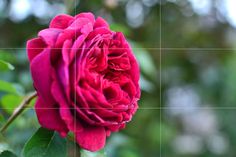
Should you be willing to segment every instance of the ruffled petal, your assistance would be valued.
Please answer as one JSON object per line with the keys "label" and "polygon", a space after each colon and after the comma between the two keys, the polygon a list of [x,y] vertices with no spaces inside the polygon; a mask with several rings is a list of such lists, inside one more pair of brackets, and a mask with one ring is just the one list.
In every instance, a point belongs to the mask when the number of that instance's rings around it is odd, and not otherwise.
{"label": "ruffled petal", "polygon": [[53,47],[55,44],[58,36],[62,31],[61,29],[53,28],[47,28],[49,29],[45,29],[39,32],[38,35],[38,36],[42,38],[45,43],[49,46]]}
{"label": "ruffled petal", "polygon": [[50,26],[48,27],[52,28],[56,28],[63,29],[67,28],[70,23],[70,22],[75,18],[69,15],[63,14],[59,14],[61,15],[58,15],[52,19],[51,23],[50,21]]}
{"label": "ruffled petal", "polygon": [[44,47],[45,49],[47,45],[41,40],[43,39],[38,38],[34,38],[32,39],[27,41],[27,47],[26,45],[27,49],[27,52],[30,63],[34,58],[36,56],[44,50]]}
{"label": "ruffled petal", "polygon": [[75,136],[76,136],[76,140],[80,146],[81,147],[87,150],[92,151],[97,151],[101,149],[105,146],[106,138],[106,132],[104,127],[100,127],[96,126],[92,127],[93,126],[89,126],[85,128],[84,129],[82,132],[78,132]]}
{"label": "ruffled petal", "polygon": [[41,97],[44,98],[45,102],[52,104],[54,101],[52,97],[50,92],[51,84],[51,73],[50,54],[50,49],[45,49],[45,50],[34,58],[30,65],[32,77],[34,82],[34,87],[35,87],[37,91],[39,96],[43,96]]}
{"label": "ruffled petal", "polygon": [[108,24],[103,18],[99,17],[98,17],[95,22],[94,25],[94,29],[97,28],[101,27],[105,27],[109,29],[109,25]]}
{"label": "ruffled petal", "polygon": [[[54,80],[54,83],[53,81],[51,91],[54,98],[58,103],[60,106],[60,113],[61,117],[65,122],[69,130],[74,132],[78,132],[83,130],[83,128],[76,116],[77,115],[73,115],[73,112],[70,111],[73,111],[71,105],[68,104],[66,98],[63,94],[63,90],[61,89],[60,85],[57,80]],[[55,77],[53,78],[55,79]]]}
{"label": "ruffled petal", "polygon": [[97,36],[98,35],[112,35],[112,32],[108,29],[104,27],[99,27],[101,28],[97,28],[95,29],[88,35],[87,40],[91,40]]}
{"label": "ruffled petal", "polygon": [[58,131],[61,135],[61,136],[65,137],[67,135],[68,131],[68,130],[65,124],[61,118],[59,112],[58,106],[57,106],[54,104],[45,103],[41,97],[39,96],[36,103],[35,108],[36,113],[38,118],[38,120],[42,127],[46,128],[50,130],[54,130]]}
{"label": "ruffled petal", "polygon": [[95,21],[94,15],[92,13],[88,12],[86,13],[81,13],[75,16],[76,20],[78,18],[86,18],[90,20],[90,22],[94,23]]}

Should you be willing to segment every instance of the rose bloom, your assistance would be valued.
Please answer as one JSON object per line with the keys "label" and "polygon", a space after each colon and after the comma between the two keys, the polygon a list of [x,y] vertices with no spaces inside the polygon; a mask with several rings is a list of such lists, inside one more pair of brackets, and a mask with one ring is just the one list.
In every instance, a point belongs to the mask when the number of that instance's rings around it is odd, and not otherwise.
{"label": "rose bloom", "polygon": [[68,15],[57,15],[50,23],[49,28],[40,31],[37,38],[32,39],[27,42],[27,50],[34,86],[37,91],[38,98],[36,103],[35,108],[39,123],[45,128],[59,132],[61,136],[65,137],[70,132],[74,133],[76,142],[83,148],[92,151],[100,150],[104,147],[106,139],[110,134],[124,128],[127,122],[129,122],[136,111],[138,107],[137,101],[140,99],[140,88],[138,83],[140,74],[138,64],[127,41],[121,32],[115,32],[111,31],[106,21],[100,17],[95,19],[93,13],[81,13],[73,17]]}

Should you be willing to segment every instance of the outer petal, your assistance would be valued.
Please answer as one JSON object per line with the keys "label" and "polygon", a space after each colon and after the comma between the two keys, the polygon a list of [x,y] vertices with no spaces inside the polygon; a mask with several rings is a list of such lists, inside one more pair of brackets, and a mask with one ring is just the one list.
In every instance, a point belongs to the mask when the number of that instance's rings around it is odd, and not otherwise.
{"label": "outer petal", "polygon": [[109,27],[108,23],[103,19],[104,18],[98,17],[95,22],[94,24],[94,28],[103,27],[109,28]]}
{"label": "outer petal", "polygon": [[38,36],[42,38],[47,45],[52,47],[53,46],[55,45],[58,35],[63,31],[61,29],[53,28],[48,28],[50,29],[45,29],[39,32],[38,35]]}
{"label": "outer petal", "polygon": [[90,20],[90,22],[94,23],[95,21],[94,15],[92,13],[88,12],[86,13],[81,13],[75,16],[76,20],[78,18],[86,18]]}
{"label": "outer petal", "polygon": [[94,127],[90,126],[85,128],[84,129],[83,131],[76,134],[76,140],[79,145],[83,148],[90,151],[97,151],[101,149],[105,146],[106,138],[106,132],[104,127],[100,127],[96,126]]}
{"label": "outer petal", "polygon": [[50,49],[45,49],[43,52],[36,56],[32,62],[31,63],[31,67],[30,65],[33,81],[34,79],[34,85],[37,91],[39,96],[43,96],[42,97],[46,103],[53,104],[54,102],[50,92],[51,86],[51,73],[50,54]]}
{"label": "outer petal", "polygon": [[61,15],[58,15],[52,19],[51,23],[50,21],[50,26],[48,27],[52,28],[56,28],[63,29],[67,28],[70,23],[74,18],[72,16],[64,14],[59,14]]}
{"label": "outer petal", "polygon": [[43,127],[51,130],[55,130],[59,132],[64,138],[68,132],[68,130],[65,124],[62,120],[59,113],[59,110],[55,104],[53,104],[45,103],[41,97],[40,96],[37,100],[35,107],[36,112],[39,122],[42,126]]}
{"label": "outer petal", "polygon": [[36,56],[43,51],[43,50],[46,46],[46,44],[41,40],[43,39],[38,38],[34,38],[32,39],[27,41],[27,47],[26,45],[27,49],[28,56],[30,63],[34,58]]}

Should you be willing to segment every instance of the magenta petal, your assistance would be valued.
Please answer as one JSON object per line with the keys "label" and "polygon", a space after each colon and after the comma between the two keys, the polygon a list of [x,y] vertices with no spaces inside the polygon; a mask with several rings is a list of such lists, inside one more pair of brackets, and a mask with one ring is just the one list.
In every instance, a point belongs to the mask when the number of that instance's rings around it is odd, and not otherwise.
{"label": "magenta petal", "polygon": [[39,32],[38,35],[38,36],[42,38],[46,44],[50,46],[54,46],[56,42],[58,36],[62,31],[61,29],[53,28],[48,28],[50,29],[45,29]]}
{"label": "magenta petal", "polygon": [[41,40],[43,39],[38,38],[34,38],[32,39],[27,41],[27,47],[26,45],[27,49],[28,56],[30,63],[33,59],[33,58],[43,51],[43,50],[46,46],[46,44]]}
{"label": "magenta petal", "polygon": [[62,54],[63,60],[65,63],[66,67],[69,66],[70,62],[70,53],[73,42],[72,44],[72,40],[66,40],[63,45],[62,50]]}
{"label": "magenta petal", "polygon": [[94,15],[92,13],[88,12],[86,13],[81,13],[75,16],[76,20],[78,18],[86,18],[90,20],[90,22],[94,23],[95,21]]}
{"label": "magenta petal", "polygon": [[33,80],[34,81],[34,85],[38,93],[38,95],[43,97],[47,103],[51,104],[54,101],[50,93],[51,83],[51,73],[50,54],[50,49],[45,49],[44,51],[35,57],[30,66]]}
{"label": "magenta petal", "polygon": [[76,134],[76,140],[81,147],[87,150],[92,151],[97,151],[101,149],[105,146],[106,138],[106,132],[104,127],[100,127],[96,126],[92,127],[93,126],[85,127],[83,131]]}
{"label": "magenta petal", "polygon": [[108,35],[112,35],[112,33],[109,29],[104,27],[102,27],[94,29],[92,32],[91,31],[87,38],[88,40],[92,40],[93,39],[98,35],[103,35],[107,34]]}
{"label": "magenta petal", "polygon": [[89,23],[91,23],[89,19],[87,18],[79,18],[75,20],[74,20],[67,29],[64,30],[70,29],[74,30],[76,33],[76,30],[79,30],[83,27]]}
{"label": "magenta petal", "polygon": [[38,119],[41,126],[50,130],[55,130],[59,132],[62,136],[66,136],[68,132],[68,130],[65,124],[62,120],[59,113],[59,110],[55,104],[51,104],[47,103],[47,105],[40,96],[39,96],[36,103],[35,108]]}
{"label": "magenta petal", "polygon": [[48,27],[53,28],[66,29],[64,28],[68,27],[69,23],[74,19],[72,16],[64,14],[60,14],[62,15],[56,15],[58,16],[54,17],[50,23],[50,26]]}
{"label": "magenta petal", "polygon": [[71,110],[72,108],[68,104],[65,97],[62,92],[63,91],[60,86],[58,82],[59,81],[54,81],[52,85],[52,87],[51,91],[54,98],[58,103],[60,106],[60,113],[61,117],[65,122],[69,130],[74,132],[78,132],[83,130],[83,128],[79,121],[78,121],[74,115],[73,116]]}
{"label": "magenta petal", "polygon": [[94,28],[104,27],[109,28],[109,27],[108,23],[103,19],[104,18],[98,17],[95,22],[94,24]]}

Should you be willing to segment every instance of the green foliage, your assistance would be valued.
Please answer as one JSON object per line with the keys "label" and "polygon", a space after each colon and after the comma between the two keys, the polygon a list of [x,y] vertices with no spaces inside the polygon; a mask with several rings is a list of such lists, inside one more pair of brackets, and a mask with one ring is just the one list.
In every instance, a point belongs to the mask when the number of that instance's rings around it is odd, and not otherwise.
{"label": "green foliage", "polygon": [[0,60],[0,71],[14,70],[14,66],[9,63],[2,60]]}
{"label": "green foliage", "polygon": [[5,111],[6,109],[6,112],[10,114],[13,113],[13,112],[18,105],[19,107],[19,105],[23,99],[23,97],[21,96],[9,94],[8,95],[4,95],[1,100],[1,104],[4,109]]}
{"label": "green foliage", "polygon": [[139,44],[135,42],[132,42],[131,40],[131,44],[136,57],[139,63],[142,73],[148,77],[149,78],[153,80],[157,79],[155,77],[156,72],[157,74],[156,67],[156,66],[153,61],[152,57],[148,51]]}
{"label": "green foliage", "polygon": [[23,151],[23,156],[26,157],[66,157],[66,143],[65,139],[62,139],[58,134],[53,131],[49,131],[49,130],[43,128],[39,128],[38,130],[25,145]]}
{"label": "green foliage", "polygon": [[0,80],[0,93],[1,91],[4,92],[18,95],[19,94],[15,86],[11,83],[4,81]]}
{"label": "green foliage", "polygon": [[6,51],[0,50],[0,60],[4,61],[5,62],[10,63],[8,62],[12,63],[16,61],[16,57],[12,54],[14,53],[10,53]]}
{"label": "green foliage", "polygon": [[0,153],[0,157],[18,157],[16,155],[9,151],[2,151],[4,152]]}
{"label": "green foliage", "polygon": [[125,36],[129,36],[131,32],[130,31],[128,28],[128,27],[125,26],[117,23],[114,23],[110,25],[110,29],[117,32],[122,32]]}

